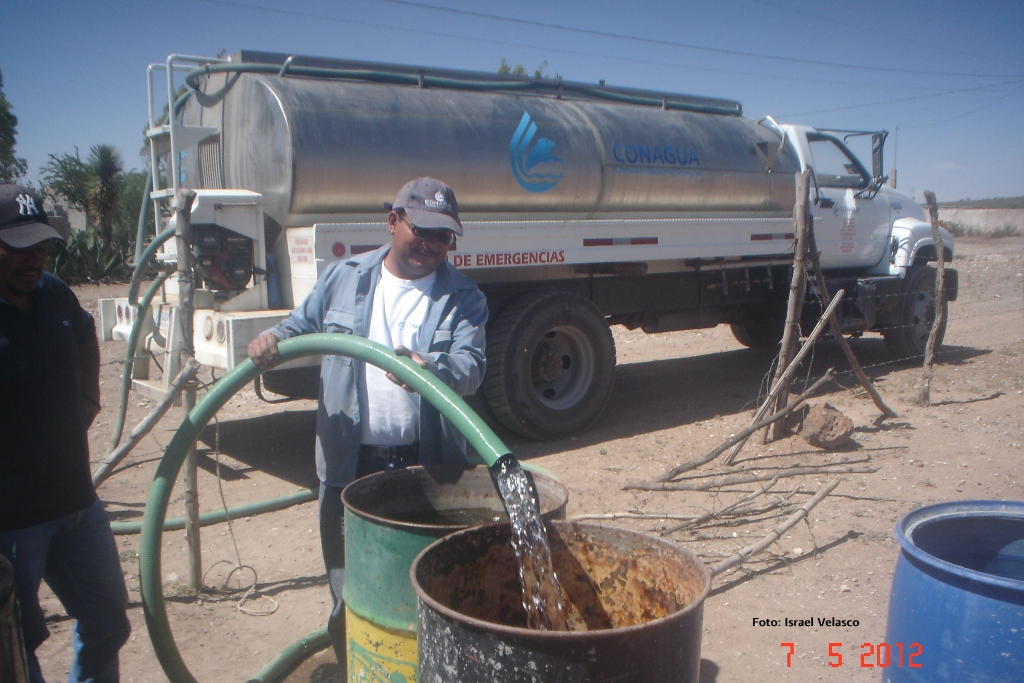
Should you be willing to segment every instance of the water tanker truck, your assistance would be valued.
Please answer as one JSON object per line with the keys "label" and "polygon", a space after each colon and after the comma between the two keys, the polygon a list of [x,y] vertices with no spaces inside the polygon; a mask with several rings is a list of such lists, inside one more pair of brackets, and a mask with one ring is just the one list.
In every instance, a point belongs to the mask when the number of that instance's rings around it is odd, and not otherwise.
{"label": "water tanker truck", "polygon": [[[161,122],[152,113],[149,129],[158,233],[173,224],[173,199],[182,187],[197,191],[190,217],[197,289],[193,319],[195,357],[203,364],[226,370],[245,360],[247,343],[299,305],[327,264],[374,249],[386,242],[385,207],[406,180],[430,174],[455,188],[465,229],[448,260],[478,284],[488,298],[487,371],[479,396],[495,419],[514,433],[549,440],[579,431],[597,416],[610,397],[616,369],[611,324],[652,333],[730,325],[738,341],[751,348],[777,345],[782,336],[792,264],[796,173],[812,168],[811,211],[823,271],[830,291],[845,290],[840,319],[845,333],[880,332],[896,358],[921,355],[935,312],[933,260],[952,259],[953,239],[946,231],[936,246],[923,212],[910,196],[888,186],[882,172],[883,131],[872,133],[872,171],[845,144],[851,133],[744,118],[739,102],[604,85],[243,51],[224,59],[173,56],[149,69],[150,110],[157,111],[157,87],[174,99],[174,75],[183,73],[190,90]],[[175,278],[170,278],[143,320],[133,388],[160,395],[177,371],[181,326]],[[265,387],[281,395],[317,397],[316,360],[305,367],[283,366],[262,376]],[[100,320],[104,338],[127,338],[136,312],[126,300],[101,301]],[[172,266],[177,258],[173,239],[161,247],[157,260]],[[815,321],[821,312],[811,285],[804,320]],[[946,269],[947,299],[957,298],[956,271]]]}

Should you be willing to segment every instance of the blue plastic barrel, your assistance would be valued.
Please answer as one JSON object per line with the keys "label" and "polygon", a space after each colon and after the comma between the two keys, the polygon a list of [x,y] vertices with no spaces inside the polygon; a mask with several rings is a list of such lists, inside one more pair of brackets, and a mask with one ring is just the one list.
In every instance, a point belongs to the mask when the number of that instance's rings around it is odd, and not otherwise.
{"label": "blue plastic barrel", "polygon": [[[1007,683],[1024,681],[1024,501],[960,501],[932,505],[910,512],[897,523],[895,533],[901,547],[890,596],[886,638],[890,659],[881,679],[888,683],[954,682],[959,683]],[[902,661],[896,661],[896,651],[902,653]]]}

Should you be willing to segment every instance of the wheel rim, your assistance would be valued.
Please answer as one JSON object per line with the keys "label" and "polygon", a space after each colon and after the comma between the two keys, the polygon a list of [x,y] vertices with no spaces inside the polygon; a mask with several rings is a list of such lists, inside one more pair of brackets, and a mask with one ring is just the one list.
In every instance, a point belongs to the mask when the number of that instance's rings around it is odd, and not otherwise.
{"label": "wheel rim", "polygon": [[531,382],[537,400],[551,409],[564,410],[579,404],[587,395],[596,369],[595,353],[592,344],[581,331],[574,327],[558,326],[548,331],[540,340],[534,350],[531,363]]}
{"label": "wheel rim", "polygon": [[930,292],[919,292],[914,299],[910,314],[910,332],[915,340],[922,343],[926,342],[931,330],[936,315],[935,298]]}

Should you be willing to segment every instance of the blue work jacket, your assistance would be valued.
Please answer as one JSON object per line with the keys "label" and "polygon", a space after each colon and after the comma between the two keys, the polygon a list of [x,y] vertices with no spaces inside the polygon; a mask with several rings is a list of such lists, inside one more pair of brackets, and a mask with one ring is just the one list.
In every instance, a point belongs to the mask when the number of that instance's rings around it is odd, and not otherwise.
{"label": "blue work jacket", "polygon": [[[485,325],[488,313],[485,297],[473,281],[461,274],[447,261],[439,267],[431,292],[425,321],[420,330],[420,348],[429,348],[429,353],[421,354],[429,363],[429,370],[461,397],[475,392],[482,381],[485,367]],[[368,335],[374,292],[381,275],[382,263],[390,248],[388,244],[375,251],[336,262],[327,267],[304,302],[286,319],[270,330],[279,340],[305,334],[324,332],[353,334],[363,337]],[[322,359],[315,456],[318,478],[326,485],[342,487],[355,479],[361,435],[358,387],[365,379],[365,364],[346,356],[328,355]],[[420,410],[419,462],[423,465],[450,464],[468,465],[465,438],[431,405],[423,399]]]}

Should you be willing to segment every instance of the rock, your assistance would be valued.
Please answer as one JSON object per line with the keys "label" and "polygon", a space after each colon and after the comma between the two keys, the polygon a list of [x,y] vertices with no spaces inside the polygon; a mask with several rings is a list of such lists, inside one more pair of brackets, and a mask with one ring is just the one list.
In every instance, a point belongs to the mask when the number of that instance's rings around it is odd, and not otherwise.
{"label": "rock", "polygon": [[802,437],[811,445],[828,450],[832,450],[848,442],[854,430],[854,425],[853,421],[828,403],[811,405],[805,420]]}

